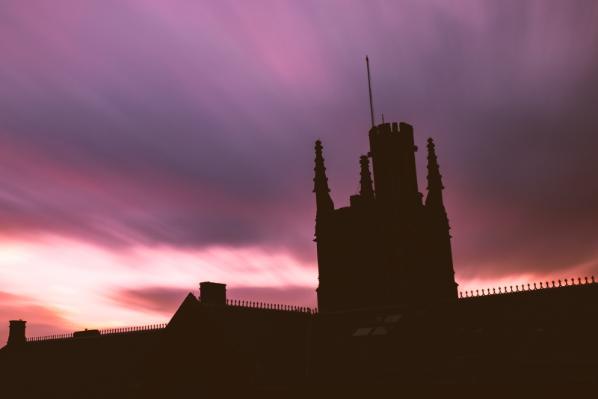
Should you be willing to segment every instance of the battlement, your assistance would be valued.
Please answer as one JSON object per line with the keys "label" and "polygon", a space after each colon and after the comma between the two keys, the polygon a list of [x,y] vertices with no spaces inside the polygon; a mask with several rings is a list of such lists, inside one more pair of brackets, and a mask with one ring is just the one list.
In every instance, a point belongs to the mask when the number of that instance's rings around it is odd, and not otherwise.
{"label": "battlement", "polygon": [[408,140],[413,141],[413,126],[407,123],[403,122],[393,122],[391,123],[383,123],[373,127],[369,130],[370,137],[389,136],[393,136],[398,137],[402,136],[410,139]]}
{"label": "battlement", "polygon": [[376,126],[373,126],[370,130],[370,135],[383,135],[398,134],[399,132],[399,126],[397,122],[393,122],[391,123],[383,123]]}
{"label": "battlement", "polygon": [[582,279],[581,277],[561,280],[543,281],[512,286],[494,287],[490,292],[490,288],[478,290],[480,289],[459,292],[459,299],[465,300],[471,298],[490,296],[505,295],[520,293],[525,292],[544,291],[568,287],[592,285],[597,284],[594,276],[588,278],[587,276]]}

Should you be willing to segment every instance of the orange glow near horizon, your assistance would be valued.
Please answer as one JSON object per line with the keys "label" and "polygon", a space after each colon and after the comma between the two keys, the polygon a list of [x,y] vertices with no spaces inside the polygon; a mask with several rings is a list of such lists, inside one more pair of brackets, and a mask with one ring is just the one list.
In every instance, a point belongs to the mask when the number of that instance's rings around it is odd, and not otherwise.
{"label": "orange glow near horizon", "polygon": [[[118,303],[118,292],[128,290],[159,289],[180,291],[182,300],[186,292],[197,292],[197,283],[201,281],[225,282],[230,289],[248,287],[280,289],[291,286],[313,290],[316,284],[316,274],[311,265],[302,263],[287,254],[270,252],[254,248],[229,248],[216,246],[198,250],[182,250],[164,246],[131,248],[121,251],[112,251],[86,243],[54,236],[47,236],[32,242],[5,240],[0,243],[0,291],[11,296],[4,300],[5,309],[1,315],[7,324],[8,319],[25,318],[18,310],[25,304],[35,306],[55,315],[62,325],[55,325],[56,330],[124,326],[163,322],[168,320],[177,308],[160,310],[136,307],[142,303]],[[35,319],[29,319],[28,336],[39,335]],[[4,327],[0,332],[0,343],[6,339],[6,331]],[[302,306],[315,306],[315,292],[312,300]],[[11,307],[11,301],[17,306]],[[31,318],[36,314],[27,314]]]}
{"label": "orange glow near horizon", "polygon": [[[269,300],[267,292],[261,299],[284,302],[313,307],[316,301],[314,289],[317,285],[316,265],[299,261],[288,253],[267,251],[259,248],[232,248],[217,246],[196,250],[185,250],[164,246],[146,247],[140,246],[117,251],[70,239],[50,235],[27,241],[5,239],[0,242],[0,292],[3,296],[3,310],[0,315],[4,321],[0,330],[0,342],[6,341],[8,319],[28,319],[28,337],[88,328],[106,328],[167,322],[188,291],[197,294],[197,283],[201,281],[225,282],[230,290],[251,288],[253,293],[270,289],[280,293],[275,299]],[[457,278],[460,292],[510,286],[584,276],[584,272],[595,266],[590,262],[568,269],[569,276],[526,273],[495,278],[459,279],[457,266]],[[121,292],[149,290],[150,297],[129,297]],[[161,301],[160,295],[163,291],[173,297],[162,306],[151,301]],[[292,297],[297,289],[310,293],[298,299]],[[249,300],[257,298],[240,297]]]}

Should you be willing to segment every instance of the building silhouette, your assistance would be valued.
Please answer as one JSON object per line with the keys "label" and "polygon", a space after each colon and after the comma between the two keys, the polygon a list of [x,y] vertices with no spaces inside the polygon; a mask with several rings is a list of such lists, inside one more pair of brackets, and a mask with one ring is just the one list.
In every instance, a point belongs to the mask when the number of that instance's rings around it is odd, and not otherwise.
{"label": "building silhouette", "polygon": [[372,106],[372,126],[369,132],[370,151],[359,158],[360,188],[347,207],[335,209],[330,193],[321,141],[315,143],[314,189],[316,204],[315,236],[319,275],[318,310],[227,298],[226,285],[212,282],[201,282],[199,298],[189,293],[167,324],[104,330],[88,330],[46,337],[26,337],[26,320],[11,320],[8,342],[0,351],[0,389],[11,398],[121,398],[186,397],[206,395],[240,396],[299,394],[307,397],[353,393],[361,389],[371,397],[376,392],[406,393],[410,387],[436,384],[449,389],[472,383],[517,384],[539,387],[565,383],[594,389],[598,382],[598,348],[594,343],[598,332],[598,285],[593,277],[565,279],[458,293],[452,260],[450,228],[443,200],[443,184],[433,139],[427,141],[427,194],[422,196],[418,188],[415,158],[416,147],[412,125],[405,123],[374,123]]}
{"label": "building silhouette", "polygon": [[[325,170],[322,143],[316,140],[314,190],[317,208],[315,237],[319,270],[318,307],[322,311],[407,304],[416,306],[436,302],[449,302],[457,300],[457,285],[454,276],[448,220],[442,197],[443,186],[433,140],[428,138],[427,150],[428,154],[428,191],[424,201],[418,189],[413,128],[407,123],[384,123],[369,129],[370,156],[362,155],[359,160],[360,172],[360,189],[358,194],[350,196],[350,206],[336,209],[331,198]],[[370,157],[373,165],[373,180],[370,171]]]}

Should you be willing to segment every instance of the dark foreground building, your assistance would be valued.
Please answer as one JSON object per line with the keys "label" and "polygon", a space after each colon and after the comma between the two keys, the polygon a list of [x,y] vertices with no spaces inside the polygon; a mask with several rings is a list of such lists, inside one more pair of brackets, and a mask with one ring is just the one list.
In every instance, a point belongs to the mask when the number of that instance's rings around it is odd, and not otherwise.
{"label": "dark foreground building", "polygon": [[374,392],[406,393],[406,389],[426,385],[457,387],[469,384],[521,384],[540,389],[557,383],[589,387],[598,386],[598,286],[593,277],[561,280],[458,294],[453,269],[448,219],[442,200],[442,182],[433,141],[428,139],[427,196],[418,193],[413,130],[409,124],[382,124],[370,129],[370,153],[360,158],[360,192],[350,198],[350,207],[336,209],[330,196],[320,141],[316,142],[314,190],[317,204],[316,235],[320,284],[317,291],[319,310],[226,299],[226,286],[208,282],[200,283],[200,298],[189,293],[167,325],[107,330],[87,330],[66,335],[41,338],[26,338],[26,321],[11,320],[8,344],[0,350],[0,392],[10,398],[144,398],[258,395],[314,397],[362,391],[371,398]]}
{"label": "dark foreground building", "polygon": [[[369,157],[365,155],[360,156],[360,192],[350,197],[350,206],[334,209],[326,176],[321,141],[316,142],[314,190],[317,208],[316,225],[316,237],[319,272],[318,307],[322,312],[377,306],[454,302],[458,296],[454,276],[448,220],[442,197],[443,187],[433,141],[428,139],[428,192],[424,202],[418,188],[416,172],[414,136],[412,126],[405,123],[385,123],[371,128],[369,133],[370,147]],[[373,168],[373,182],[371,177],[369,163],[371,157]]]}

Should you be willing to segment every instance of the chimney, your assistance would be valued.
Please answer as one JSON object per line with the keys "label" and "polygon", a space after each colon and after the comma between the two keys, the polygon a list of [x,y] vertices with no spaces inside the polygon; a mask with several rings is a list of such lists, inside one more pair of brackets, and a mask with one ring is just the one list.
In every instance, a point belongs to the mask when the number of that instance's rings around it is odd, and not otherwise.
{"label": "chimney", "polygon": [[215,305],[226,305],[226,284],[217,283],[211,282],[200,282],[200,301],[202,304]]}
{"label": "chimney", "polygon": [[26,334],[25,336],[26,321],[22,320],[9,320],[9,335],[7,343],[8,346],[15,346],[20,345],[26,343]]}

